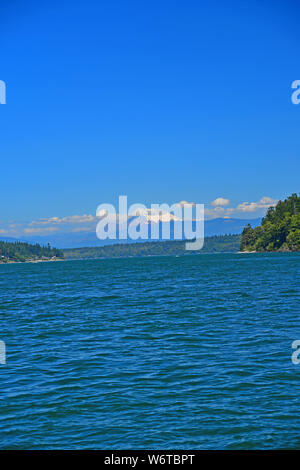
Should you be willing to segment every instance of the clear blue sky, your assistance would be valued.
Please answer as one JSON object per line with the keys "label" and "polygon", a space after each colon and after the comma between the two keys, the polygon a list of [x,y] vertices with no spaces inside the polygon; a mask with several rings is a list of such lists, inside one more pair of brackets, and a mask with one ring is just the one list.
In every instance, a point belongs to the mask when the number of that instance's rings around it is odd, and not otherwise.
{"label": "clear blue sky", "polygon": [[300,106],[291,104],[291,82],[300,78],[299,44],[300,38],[300,9],[297,1],[147,1],[33,1],[25,2],[12,0],[0,6],[0,30],[1,48],[0,79],[7,83],[7,105],[0,105],[1,163],[1,221],[37,219],[41,217],[59,217],[95,212],[97,205],[104,202],[115,203],[119,194],[127,194],[131,202],[151,203],[162,202],[172,203],[183,200],[207,203],[218,197],[228,198],[233,206],[245,201],[257,201],[264,196],[279,199],[299,190],[300,160],[299,156]]}

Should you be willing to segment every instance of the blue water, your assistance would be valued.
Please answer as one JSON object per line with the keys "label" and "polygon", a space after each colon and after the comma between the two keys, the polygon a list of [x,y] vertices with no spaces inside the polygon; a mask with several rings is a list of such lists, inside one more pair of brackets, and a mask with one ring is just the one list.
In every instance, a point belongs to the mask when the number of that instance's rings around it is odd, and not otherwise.
{"label": "blue water", "polygon": [[300,291],[299,286],[300,254],[223,254],[180,257],[158,257],[31,264],[0,265],[0,308],[1,322],[0,339],[7,343],[7,365],[0,365],[0,448],[5,449],[226,449],[300,448],[300,367],[291,363],[291,343],[300,337]]}

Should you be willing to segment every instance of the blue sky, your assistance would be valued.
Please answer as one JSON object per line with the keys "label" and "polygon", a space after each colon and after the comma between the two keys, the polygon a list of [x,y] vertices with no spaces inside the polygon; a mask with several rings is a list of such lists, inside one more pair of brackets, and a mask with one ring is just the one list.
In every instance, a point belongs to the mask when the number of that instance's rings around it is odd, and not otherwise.
{"label": "blue sky", "polygon": [[[148,1],[34,1],[24,2],[12,0],[0,8],[0,27],[1,49],[0,78],[7,84],[7,105],[0,105],[1,204],[0,221],[6,228],[10,221],[20,222],[94,214],[100,203],[117,204],[119,194],[127,194],[130,203],[173,203],[184,200],[207,204],[213,210],[209,204],[219,197],[227,199],[233,217],[255,217],[265,211],[257,202],[266,197],[275,200],[299,191],[299,149],[300,107],[291,103],[291,82],[300,78],[299,49],[299,8],[296,1]],[[244,202],[258,204],[257,210],[236,210]]]}

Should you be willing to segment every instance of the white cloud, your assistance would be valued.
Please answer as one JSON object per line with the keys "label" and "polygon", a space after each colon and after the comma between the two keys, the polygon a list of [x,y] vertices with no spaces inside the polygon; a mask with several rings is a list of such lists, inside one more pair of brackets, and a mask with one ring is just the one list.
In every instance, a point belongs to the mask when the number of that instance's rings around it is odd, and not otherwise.
{"label": "white cloud", "polygon": [[56,232],[60,229],[57,227],[45,227],[39,228],[41,227],[34,228],[30,228],[26,227],[28,228],[24,228],[24,233],[27,234],[35,234],[42,235],[46,233],[51,233]]}
{"label": "white cloud", "polygon": [[222,198],[218,198],[210,204],[215,206],[213,209],[205,208],[205,217],[210,219],[220,217],[224,217],[226,218],[234,216],[245,217],[246,213],[252,214],[257,213],[257,216],[262,215],[268,208],[277,204],[278,200],[276,200],[266,196],[264,196],[257,202],[244,202],[239,204],[235,207],[222,207],[226,204],[220,204],[225,201],[229,201],[230,200]]}
{"label": "white cloud", "polygon": [[228,206],[230,202],[230,200],[226,198],[220,197],[217,198],[213,201],[211,203],[212,206],[218,206],[216,207],[224,206]]}
{"label": "white cloud", "polygon": [[184,200],[182,201],[181,201],[175,204],[175,206],[182,207],[195,207],[196,204],[193,202],[188,202]]}
{"label": "white cloud", "polygon": [[266,204],[267,205],[272,206],[277,204],[278,200],[273,199],[269,197],[265,196],[266,197],[262,197],[259,202],[262,204]]}
{"label": "white cloud", "polygon": [[277,204],[278,200],[273,199],[269,197],[266,196],[261,198],[258,202],[244,202],[238,205],[236,209],[237,211],[244,212],[251,212],[249,213],[255,212],[261,209],[267,209],[272,206],[274,206]]}
{"label": "white cloud", "polygon": [[60,224],[70,224],[87,223],[94,222],[97,220],[95,216],[84,214],[82,215],[77,215],[69,216],[61,218],[56,217],[46,218],[41,219],[30,222],[30,225],[37,225]]}

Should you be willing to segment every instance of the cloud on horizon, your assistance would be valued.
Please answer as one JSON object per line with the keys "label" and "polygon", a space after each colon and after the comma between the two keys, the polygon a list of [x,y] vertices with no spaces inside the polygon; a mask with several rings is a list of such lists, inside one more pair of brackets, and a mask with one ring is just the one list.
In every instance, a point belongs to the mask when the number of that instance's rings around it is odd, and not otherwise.
{"label": "cloud on horizon", "polygon": [[[73,215],[60,218],[56,217],[44,218],[23,223],[11,222],[5,225],[2,223],[0,229],[0,236],[4,237],[22,238],[20,237],[30,238],[30,236],[41,236],[53,233],[64,233],[95,232],[96,226],[100,216],[94,216],[90,214],[84,214],[82,215]],[[229,199],[222,197],[217,198],[209,204],[205,206],[205,219],[236,217],[237,218],[244,218],[250,213],[252,218],[263,216],[268,208],[277,204],[278,200],[265,196],[256,202],[243,202],[234,207],[228,207],[230,203]],[[164,212],[161,218],[155,212],[151,213],[151,209],[147,209],[145,216],[145,223],[153,222],[174,220],[173,214]],[[195,207],[195,202],[189,202],[183,200],[174,205],[176,206]]]}

